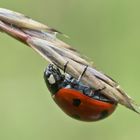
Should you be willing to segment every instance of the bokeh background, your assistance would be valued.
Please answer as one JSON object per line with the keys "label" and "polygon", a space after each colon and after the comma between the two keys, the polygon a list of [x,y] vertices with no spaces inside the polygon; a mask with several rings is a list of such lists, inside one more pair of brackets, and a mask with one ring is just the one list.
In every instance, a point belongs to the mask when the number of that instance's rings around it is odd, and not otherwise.
{"label": "bokeh background", "polygon": [[[119,105],[117,109],[113,115],[104,120],[97,122],[89,123],[77,121],[65,115],[56,105],[53,101],[45,85],[43,78],[43,71],[47,64],[48,63],[31,49],[6,35],[0,32],[0,140],[86,140],[125,140],[140,139],[140,116],[133,112]],[[42,0],[38,1],[30,0],[14,0],[8,1],[4,0],[0,0],[0,6],[2,7],[21,12],[35,19],[51,26],[61,31],[70,36],[70,39],[60,38],[62,39],[76,48],[83,54],[89,57],[99,69],[111,76],[121,84],[125,91],[139,103],[140,103],[140,52],[140,1],[135,0],[131,1],[125,0],[118,1],[112,0],[72,0],[68,1],[64,0]]]}

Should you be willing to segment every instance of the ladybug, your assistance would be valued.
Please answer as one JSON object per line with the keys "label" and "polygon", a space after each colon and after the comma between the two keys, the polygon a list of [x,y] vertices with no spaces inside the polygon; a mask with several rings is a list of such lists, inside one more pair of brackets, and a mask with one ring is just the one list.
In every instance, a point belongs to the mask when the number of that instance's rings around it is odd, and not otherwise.
{"label": "ladybug", "polygon": [[[45,82],[51,94],[53,99],[58,106],[68,115],[73,118],[76,119],[83,121],[89,121],[87,122],[94,121],[95,121],[103,119],[107,117],[113,113],[117,106],[117,103],[102,94],[102,89],[97,90],[93,90],[93,89],[81,83],[80,80],[76,80],[75,78],[70,75],[65,73],[63,74],[60,72],[59,68],[55,67],[53,64],[49,64],[47,68],[45,69],[44,76]],[[85,73],[83,72],[81,76],[80,77]]]}

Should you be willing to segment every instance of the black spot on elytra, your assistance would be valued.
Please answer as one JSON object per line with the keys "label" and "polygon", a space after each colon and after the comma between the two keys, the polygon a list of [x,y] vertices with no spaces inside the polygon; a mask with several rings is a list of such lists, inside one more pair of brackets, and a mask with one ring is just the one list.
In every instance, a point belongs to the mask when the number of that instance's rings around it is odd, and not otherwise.
{"label": "black spot on elytra", "polygon": [[73,103],[72,104],[77,107],[81,104],[81,100],[79,99],[73,99]]}
{"label": "black spot on elytra", "polygon": [[101,119],[102,119],[106,118],[109,114],[107,110],[105,110],[101,112],[100,120]]}
{"label": "black spot on elytra", "polygon": [[77,114],[72,115],[73,118],[80,120],[80,116]]}

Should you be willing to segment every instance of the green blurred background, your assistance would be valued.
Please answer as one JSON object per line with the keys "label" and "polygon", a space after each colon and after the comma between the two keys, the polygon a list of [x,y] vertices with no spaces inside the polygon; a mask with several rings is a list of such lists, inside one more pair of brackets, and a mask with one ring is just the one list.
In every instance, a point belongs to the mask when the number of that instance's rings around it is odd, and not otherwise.
{"label": "green blurred background", "polygon": [[[133,112],[119,105],[117,109],[113,115],[102,121],[89,123],[77,121],[65,115],[56,105],[52,100],[43,80],[43,71],[47,64],[48,63],[32,50],[24,45],[4,34],[0,33],[0,115],[0,140],[86,140],[125,140],[140,139],[140,116]],[[38,1],[30,0],[10,0],[12,1],[1,0],[0,3],[1,7],[21,12],[35,19],[51,26],[61,31],[70,36],[70,39],[62,39],[73,46],[94,61],[97,67],[118,81],[130,96],[140,103],[140,95],[139,91],[140,83],[140,64],[139,66],[140,52],[140,1],[135,0],[131,1],[125,0],[118,1],[112,0],[72,0],[68,1],[64,0],[42,0]]]}

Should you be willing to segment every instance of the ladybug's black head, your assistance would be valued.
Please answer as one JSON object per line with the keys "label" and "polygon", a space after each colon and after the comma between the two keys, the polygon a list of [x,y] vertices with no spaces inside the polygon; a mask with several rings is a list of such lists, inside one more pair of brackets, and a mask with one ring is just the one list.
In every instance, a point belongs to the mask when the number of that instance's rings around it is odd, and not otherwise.
{"label": "ladybug's black head", "polygon": [[47,86],[51,93],[54,94],[60,89],[65,78],[65,76],[61,73],[59,69],[54,67],[55,66],[51,64],[50,63],[46,69],[45,68],[44,75],[44,79]]}

